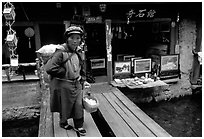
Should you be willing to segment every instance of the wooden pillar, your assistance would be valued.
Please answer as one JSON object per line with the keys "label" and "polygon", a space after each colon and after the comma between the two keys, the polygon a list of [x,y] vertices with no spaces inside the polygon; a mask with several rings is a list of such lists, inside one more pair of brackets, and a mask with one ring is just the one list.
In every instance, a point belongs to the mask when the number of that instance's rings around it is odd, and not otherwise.
{"label": "wooden pillar", "polygon": [[[34,23],[34,29],[35,35],[35,39],[36,51],[41,48],[40,32],[39,25],[38,23]],[[38,57],[38,56],[37,55],[37,57]]]}
{"label": "wooden pillar", "polygon": [[177,40],[178,42],[178,26],[175,21],[172,21],[171,23],[170,38],[170,52],[169,50],[170,54],[174,54],[179,52],[177,52],[178,50],[175,51],[175,49],[178,49],[176,45],[178,45]]}
{"label": "wooden pillar", "polygon": [[112,38],[111,27],[111,20],[107,19],[109,20],[105,20],[105,24],[106,36],[106,42],[107,58],[107,75],[108,83],[110,84],[113,78],[112,71],[112,49],[111,42]]}

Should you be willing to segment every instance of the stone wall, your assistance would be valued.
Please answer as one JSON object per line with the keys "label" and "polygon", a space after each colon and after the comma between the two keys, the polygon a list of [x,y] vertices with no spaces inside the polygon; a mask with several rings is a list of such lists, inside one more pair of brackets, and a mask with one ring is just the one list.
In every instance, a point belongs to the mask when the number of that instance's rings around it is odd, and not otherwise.
{"label": "stone wall", "polygon": [[184,19],[180,21],[179,26],[179,41],[178,39],[179,46],[178,50],[174,50],[177,52],[179,52],[180,56],[180,63],[181,79],[175,84],[170,85],[168,93],[169,97],[170,98],[177,97],[181,96],[188,95],[192,94],[192,92],[190,80],[190,75],[192,70],[193,60],[193,55],[192,50],[195,48],[196,44],[196,22],[192,20],[188,19]]}
{"label": "stone wall", "polygon": [[2,86],[2,122],[12,121],[21,120],[29,120],[35,118],[39,118],[40,114],[41,95],[42,93],[40,89],[40,85],[38,81],[33,81],[35,82],[19,82],[3,83]]}

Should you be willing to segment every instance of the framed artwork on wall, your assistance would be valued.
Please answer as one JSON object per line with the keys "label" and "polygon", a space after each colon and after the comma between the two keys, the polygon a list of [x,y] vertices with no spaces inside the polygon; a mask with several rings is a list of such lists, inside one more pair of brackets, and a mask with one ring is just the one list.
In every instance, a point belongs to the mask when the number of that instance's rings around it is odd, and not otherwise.
{"label": "framed artwork on wall", "polygon": [[131,59],[132,58],[136,56],[134,55],[124,55],[123,60],[126,61],[130,61]]}
{"label": "framed artwork on wall", "polygon": [[166,71],[179,70],[179,55],[178,54],[174,54],[172,55],[167,55],[161,56],[160,61],[160,71],[163,72],[161,71]]}
{"label": "framed artwork on wall", "polygon": [[147,58],[149,59],[135,59],[134,62],[134,74],[140,73],[144,73],[151,72],[151,58]]}
{"label": "framed artwork on wall", "polygon": [[160,61],[160,74],[159,72],[160,79],[165,80],[165,79],[180,78],[180,74],[179,59],[179,54],[173,54],[171,55],[165,55],[161,56]]}
{"label": "framed artwork on wall", "polygon": [[102,59],[93,59],[89,60],[91,61],[91,69],[96,69],[105,68],[105,58],[100,58]]}
{"label": "framed artwork on wall", "polygon": [[131,61],[117,61],[115,62],[114,63],[114,73],[115,75],[124,74],[131,74]]}

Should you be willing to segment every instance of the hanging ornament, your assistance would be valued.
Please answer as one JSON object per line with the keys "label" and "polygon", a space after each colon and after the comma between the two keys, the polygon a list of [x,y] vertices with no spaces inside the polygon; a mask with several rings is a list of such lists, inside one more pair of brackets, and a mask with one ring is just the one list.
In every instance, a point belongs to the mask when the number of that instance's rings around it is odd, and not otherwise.
{"label": "hanging ornament", "polygon": [[3,14],[6,20],[15,20],[15,14],[16,16],[14,9],[16,8],[9,2],[7,2],[4,6]]}
{"label": "hanging ornament", "polygon": [[13,47],[12,48],[17,46],[17,42],[18,42],[16,35],[16,33],[13,29],[9,28],[11,29],[7,31],[7,33],[6,42],[9,47]]}
{"label": "hanging ornament", "polygon": [[27,27],[29,28],[25,29],[25,33],[24,31],[25,35],[29,38],[29,48],[31,48],[31,45],[30,38],[34,36],[34,31],[31,27]]}

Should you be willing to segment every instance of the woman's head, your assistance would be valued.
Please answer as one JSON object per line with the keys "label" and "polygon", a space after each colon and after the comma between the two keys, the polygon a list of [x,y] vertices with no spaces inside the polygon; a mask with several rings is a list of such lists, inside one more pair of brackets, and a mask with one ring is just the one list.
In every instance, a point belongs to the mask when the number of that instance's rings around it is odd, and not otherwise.
{"label": "woman's head", "polygon": [[81,44],[81,40],[82,40],[80,35],[78,34],[71,34],[67,39],[67,44],[70,50],[75,51],[77,47]]}
{"label": "woman's head", "polygon": [[68,47],[71,51],[75,51],[77,47],[81,44],[82,40],[83,33],[84,33],[82,29],[80,27],[76,26],[71,26],[67,28],[65,32],[65,36]]}

